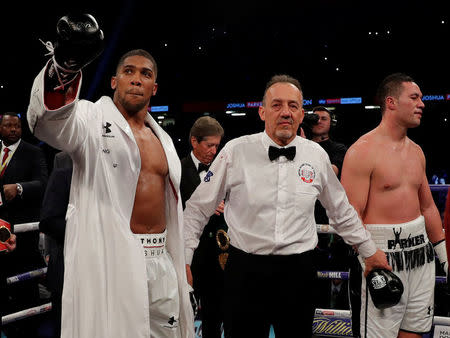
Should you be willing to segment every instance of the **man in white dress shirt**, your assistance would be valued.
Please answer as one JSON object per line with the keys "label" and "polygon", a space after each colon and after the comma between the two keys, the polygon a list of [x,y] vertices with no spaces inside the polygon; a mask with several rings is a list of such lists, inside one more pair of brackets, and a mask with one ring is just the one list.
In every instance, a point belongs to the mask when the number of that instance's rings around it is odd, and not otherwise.
{"label": "man in white dress shirt", "polygon": [[221,200],[225,198],[225,219],[228,225],[231,247],[225,271],[225,333],[233,337],[268,337],[271,324],[277,337],[306,337],[311,334],[314,309],[316,271],[313,260],[313,250],[317,243],[316,225],[314,219],[314,205],[317,198],[327,210],[330,222],[347,243],[356,247],[361,255],[366,258],[366,273],[375,267],[390,269],[384,253],[376,248],[353,207],[349,204],[344,190],[337,179],[326,153],[318,144],[295,135],[305,113],[302,107],[303,97],[301,87],[297,80],[287,75],[276,75],[267,84],[259,116],[265,123],[265,132],[237,138],[227,143],[216,158],[202,182],[187,202],[184,214],[186,262],[190,263],[204,226]]}

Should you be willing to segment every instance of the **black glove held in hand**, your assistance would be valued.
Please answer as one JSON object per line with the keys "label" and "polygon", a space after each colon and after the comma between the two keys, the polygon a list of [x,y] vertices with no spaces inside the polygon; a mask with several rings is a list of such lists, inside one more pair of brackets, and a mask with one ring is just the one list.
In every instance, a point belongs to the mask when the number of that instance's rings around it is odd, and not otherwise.
{"label": "black glove held in hand", "polygon": [[94,17],[90,14],[67,15],[59,19],[57,25],[57,39],[53,46],[50,41],[45,44],[50,53],[53,57],[48,69],[48,73],[49,85],[55,89],[62,89],[75,79],[79,71],[100,55],[103,49],[103,43],[104,37]]}
{"label": "black glove held in hand", "polygon": [[394,274],[394,273],[384,269],[374,269],[367,275],[367,283],[370,294],[373,302],[376,308],[381,309],[385,309],[393,306],[397,304],[400,300],[403,293],[404,289],[403,285],[399,277]]}

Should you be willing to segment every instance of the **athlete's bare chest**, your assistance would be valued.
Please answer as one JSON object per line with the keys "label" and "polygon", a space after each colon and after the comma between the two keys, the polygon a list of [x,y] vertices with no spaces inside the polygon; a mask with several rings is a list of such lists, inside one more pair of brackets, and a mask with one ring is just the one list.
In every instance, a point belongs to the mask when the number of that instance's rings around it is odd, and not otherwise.
{"label": "athlete's bare chest", "polygon": [[400,188],[414,189],[414,190],[419,188],[422,182],[424,170],[419,153],[413,149],[405,149],[399,150],[394,148],[385,147],[378,155],[372,175],[371,180],[375,187],[384,190],[392,190]]}
{"label": "athlete's bare chest", "polygon": [[168,172],[168,165],[164,149],[160,141],[153,133],[150,129],[144,133],[139,133],[135,134],[135,139],[139,149],[141,160],[141,175],[149,174],[154,175],[166,176]]}

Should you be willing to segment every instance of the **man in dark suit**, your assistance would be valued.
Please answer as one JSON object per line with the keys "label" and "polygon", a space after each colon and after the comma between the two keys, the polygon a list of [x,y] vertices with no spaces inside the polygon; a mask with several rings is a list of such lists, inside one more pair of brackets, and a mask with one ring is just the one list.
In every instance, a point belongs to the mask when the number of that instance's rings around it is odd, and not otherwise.
{"label": "man in dark suit", "polygon": [[[40,209],[48,177],[47,166],[43,152],[40,148],[21,140],[22,133],[20,117],[15,113],[3,113],[0,122],[0,136],[2,140],[0,160],[0,180],[4,198],[2,208],[2,218],[11,223],[13,234],[15,224],[39,221]],[[45,263],[39,249],[39,231],[30,231],[32,232],[17,233],[17,248],[9,254],[4,269],[5,273],[10,276],[44,267]],[[10,302],[7,306],[7,312],[14,312],[38,305],[40,300],[37,280],[30,280],[17,283],[8,287],[9,298]],[[17,336],[29,334],[33,326],[30,320],[17,322],[13,331],[7,337]]]}
{"label": "man in dark suit", "polygon": [[49,256],[47,276],[48,287],[51,293],[52,305],[52,321],[54,325],[54,329],[52,337],[60,337],[61,323],[61,305],[64,274],[64,256],[63,252],[66,222],[65,218],[69,201],[72,172],[72,161],[67,152],[60,152],[55,155],[53,169],[45,193],[41,211],[41,217],[39,225],[39,230],[48,236],[49,252]]}
{"label": "man in dark suit", "polygon": [[[215,215],[211,217],[202,234],[199,245],[195,251],[191,268],[193,280],[194,293],[200,301],[200,315],[202,322],[202,336],[206,338],[215,337],[221,337],[221,325],[223,321],[223,276],[224,252],[226,255],[226,243],[218,244],[218,239],[224,240],[227,228],[223,216],[223,202],[218,207]],[[205,116],[196,120],[190,131],[189,139],[192,147],[192,152],[181,160],[182,172],[180,186],[183,208],[190,197],[207,173],[209,167],[215,156],[224,133],[223,129],[216,119]],[[222,264],[218,260],[222,258]]]}

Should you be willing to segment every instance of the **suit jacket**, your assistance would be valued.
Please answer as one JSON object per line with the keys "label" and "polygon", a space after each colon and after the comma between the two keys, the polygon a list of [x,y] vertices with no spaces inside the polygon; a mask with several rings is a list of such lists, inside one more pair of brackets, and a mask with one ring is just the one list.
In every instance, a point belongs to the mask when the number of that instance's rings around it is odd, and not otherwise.
{"label": "suit jacket", "polygon": [[[46,163],[43,151],[39,148],[21,140],[17,148],[9,162],[0,181],[3,204],[0,208],[0,218],[10,221],[13,233],[15,224],[26,223],[39,220],[40,207],[48,176]],[[17,246],[15,250],[9,253],[0,255],[0,314],[4,315],[35,306],[40,303],[38,283],[38,278],[6,286],[6,278],[25,272],[44,267],[45,263],[39,249],[39,231],[31,231],[17,234]],[[3,192],[3,185],[20,183],[23,188],[22,196],[16,196],[12,201],[6,201]],[[24,336],[34,336],[34,326],[29,322],[17,322],[12,330],[17,330]]]}
{"label": "suit jacket", "polygon": [[40,209],[48,178],[47,166],[43,152],[41,149],[22,140],[21,141],[8,164],[2,178],[2,185],[20,183],[23,188],[22,196],[16,196],[12,201],[4,201],[5,215],[9,222],[13,224],[32,222],[39,221]]}
{"label": "suit jacket", "polygon": [[186,202],[195,190],[197,186],[201,183],[200,178],[195,165],[190,154],[181,160],[182,174],[181,172],[180,191],[181,195],[183,210],[185,207]]}
{"label": "suit jacket", "polygon": [[[1,216],[11,223],[13,232],[15,224],[34,222],[39,221],[41,204],[48,178],[47,166],[43,151],[39,148],[26,142],[21,140],[8,165],[1,180],[1,185],[20,183],[23,188],[23,192],[21,196],[17,195],[13,200],[9,201],[3,200],[4,204],[1,208]],[[16,261],[10,273],[14,274],[32,270],[43,266],[43,261],[39,251],[39,231],[31,231],[33,232],[17,233],[17,248],[9,256]]]}
{"label": "suit jacket", "polygon": [[62,293],[64,269],[64,260],[63,251],[66,223],[65,219],[69,201],[71,180],[72,176],[72,162],[70,157],[66,152],[61,152],[55,155],[53,170],[50,176],[41,210],[41,216],[39,226],[40,231],[48,235],[49,251],[50,256],[48,264],[47,280],[49,288],[53,295],[60,301],[60,297]]}

